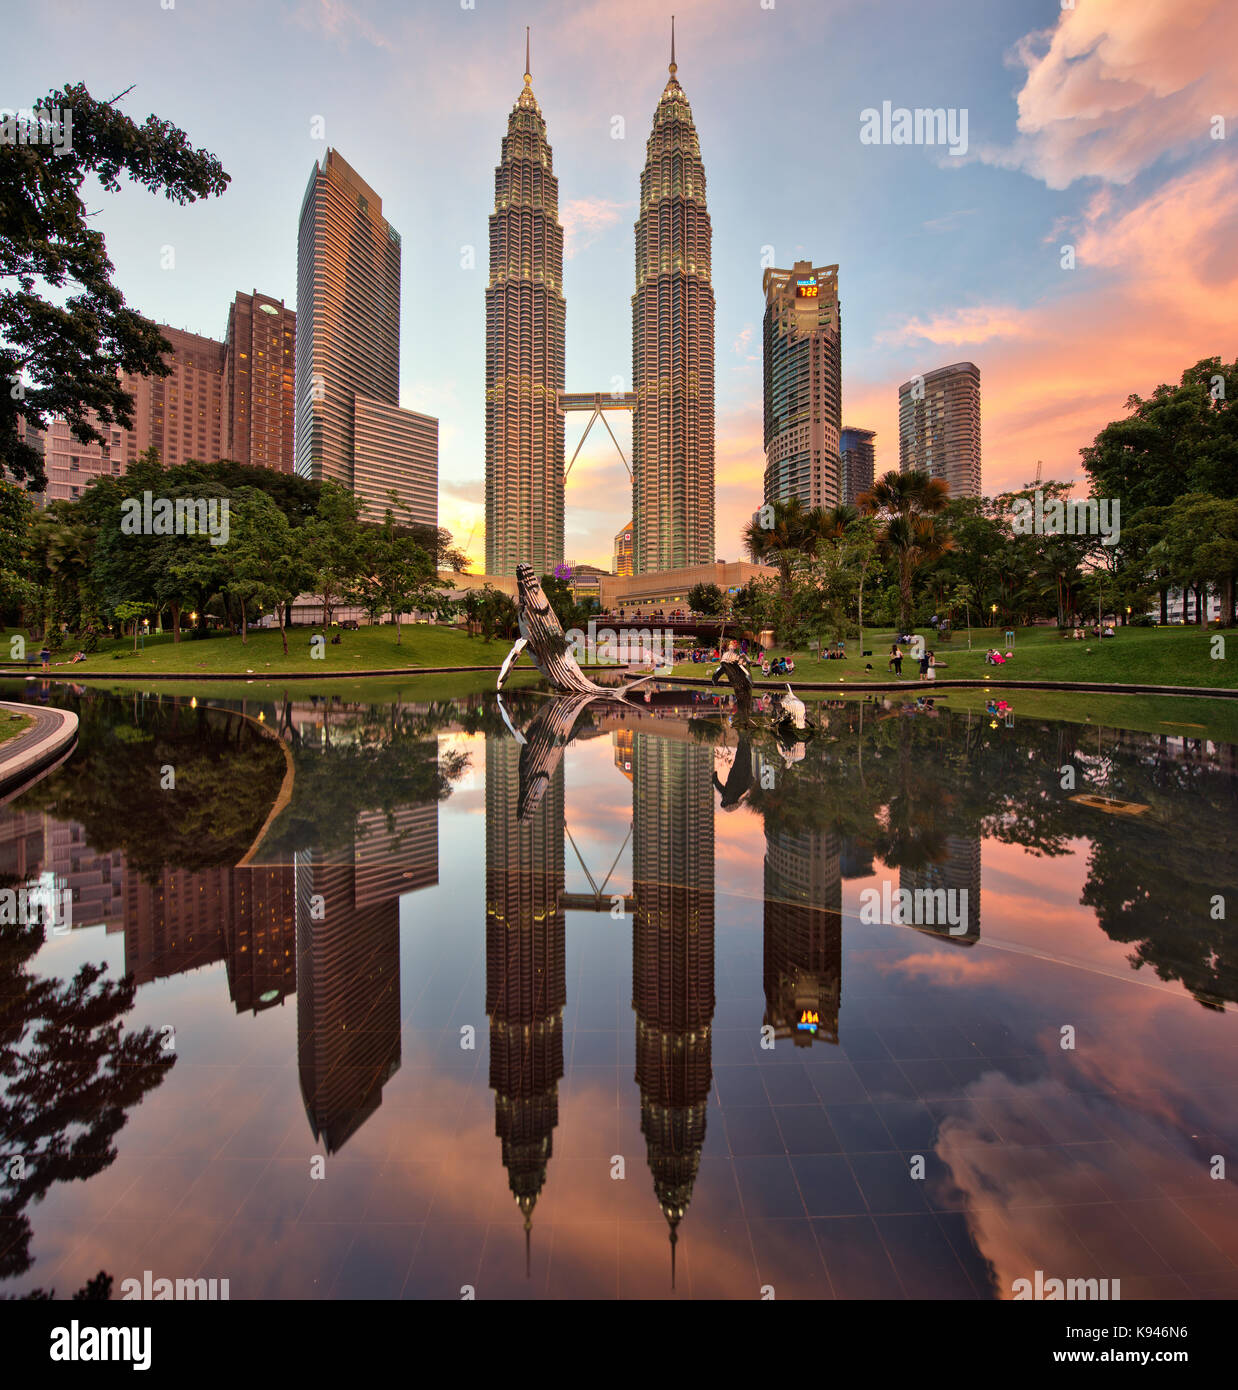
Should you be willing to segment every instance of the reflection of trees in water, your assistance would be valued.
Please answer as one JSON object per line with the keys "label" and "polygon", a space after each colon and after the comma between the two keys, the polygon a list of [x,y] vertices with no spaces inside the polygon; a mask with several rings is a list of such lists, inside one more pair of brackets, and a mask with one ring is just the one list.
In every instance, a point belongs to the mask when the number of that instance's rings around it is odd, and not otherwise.
{"label": "reflection of trees in water", "polygon": [[[90,696],[79,703],[79,745],[73,757],[33,791],[38,806],[58,820],[82,822],[86,840],[96,852],[124,851],[128,864],[150,880],[165,866],[193,870],[236,863],[245,853],[277,798],[285,772],[284,758],[272,740],[244,720],[226,711],[180,702]],[[175,788],[160,788],[164,766],[174,769]]]}
{"label": "reflection of trees in water", "polygon": [[[383,812],[393,830],[395,811],[404,806],[429,804],[445,800],[470,763],[470,755],[460,750],[439,750],[434,735],[459,721],[450,704],[430,711],[393,704],[385,706],[323,706],[323,724],[312,739],[293,738],[294,777],[292,799],[266,835],[260,852],[263,860],[289,859],[299,849],[325,853],[353,847],[359,815],[364,813]],[[497,708],[492,719],[503,729]]]}
{"label": "reflection of trees in water", "polygon": [[[1178,757],[1152,737],[1072,725],[1022,722],[1016,732],[990,728],[986,717],[938,710],[936,716],[899,714],[868,705],[829,710],[829,730],[809,743],[805,759],[770,788],[754,787],[750,803],[772,827],[794,832],[833,827],[892,866],[917,868],[944,858],[946,835],[990,838],[1048,858],[1068,854],[1074,840],[1089,840],[1088,878],[1081,898],[1110,939],[1133,944],[1132,966],[1149,965],[1164,980],[1178,980],[1204,1004],[1238,999],[1238,964],[1226,921],[1213,919],[1212,896],[1224,895],[1230,911],[1238,895],[1238,780],[1232,748],[1211,762],[1190,753]],[[1071,801],[1072,794],[1089,790],[1150,807],[1139,816],[1108,815]],[[1061,768],[1075,768],[1074,789],[1061,788]]]}
{"label": "reflection of trees in water", "polygon": [[135,987],[131,976],[119,982],[103,980],[105,966],[85,963],[71,980],[35,976],[28,967],[45,940],[43,927],[0,926],[0,1151],[4,1164],[4,1180],[0,1184],[0,1278],[16,1277],[31,1267],[31,1226],[25,1208],[43,1199],[54,1183],[87,1179],[108,1167],[116,1157],[115,1136],[126,1122],[127,1112],[161,1081],[175,1060],[152,1029],[123,1030],[123,1019],[132,1007]]}

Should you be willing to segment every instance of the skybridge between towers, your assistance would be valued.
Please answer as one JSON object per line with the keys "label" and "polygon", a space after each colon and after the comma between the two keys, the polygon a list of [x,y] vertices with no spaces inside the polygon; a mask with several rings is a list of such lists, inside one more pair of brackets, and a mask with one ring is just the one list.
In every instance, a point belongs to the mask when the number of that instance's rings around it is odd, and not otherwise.
{"label": "skybridge between towers", "polygon": [[590,418],[571,458],[564,471],[565,482],[595,422],[601,420],[630,476],[632,469],[605,417],[605,413],[612,411],[633,411],[637,403],[636,392],[578,392],[558,391],[557,404],[560,415],[570,412],[590,412]]}

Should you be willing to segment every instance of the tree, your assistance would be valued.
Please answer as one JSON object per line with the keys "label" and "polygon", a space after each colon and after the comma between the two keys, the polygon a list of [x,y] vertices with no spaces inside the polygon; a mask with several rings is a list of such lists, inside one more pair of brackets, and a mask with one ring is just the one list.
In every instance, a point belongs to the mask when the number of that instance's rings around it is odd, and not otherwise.
{"label": "tree", "polygon": [[356,583],[356,591],[373,613],[387,611],[392,614],[396,628],[396,644],[401,645],[400,614],[431,604],[437,597],[436,573],[432,556],[411,536],[397,532],[393,508],[396,499],[394,492],[382,526],[366,528],[361,544],[361,573]]}
{"label": "tree", "polygon": [[273,607],[278,617],[283,653],[288,654],[284,599],[290,593],[295,594],[307,580],[308,568],[296,545],[295,531],[280,508],[265,493],[246,488],[241,490],[233,501],[230,519],[229,560],[231,564],[233,589],[245,604],[251,601],[262,607]]}
{"label": "tree", "polygon": [[905,629],[911,625],[913,611],[912,581],[916,569],[941,555],[953,545],[945,526],[938,528],[936,518],[948,506],[949,486],[920,469],[902,473],[891,470],[875,482],[873,488],[859,498],[861,508],[868,513],[881,515],[883,522],[877,544],[897,565],[900,594],[900,623]]}
{"label": "tree", "polygon": [[817,542],[827,534],[828,528],[824,513],[820,508],[806,509],[798,497],[766,504],[743,530],[742,542],[754,562],[773,566],[778,570],[780,591],[785,606],[790,603],[792,591],[792,573],[796,565],[815,552]]}
{"label": "tree", "polygon": [[0,480],[0,625],[6,614],[29,600],[35,592],[36,584],[22,560],[29,544],[35,517],[34,505],[27,493],[7,481]]}
{"label": "tree", "polygon": [[359,519],[363,505],[352,493],[330,481],[323,483],[318,505],[313,517],[304,523],[298,535],[298,542],[313,584],[323,601],[324,626],[329,626],[334,608],[351,588],[361,572],[361,537]]}
{"label": "tree", "polygon": [[719,617],[725,612],[726,596],[720,587],[711,583],[700,583],[691,587],[687,596],[687,600],[690,611],[705,617]]}
{"label": "tree", "polygon": [[[46,428],[53,414],[65,417],[78,441],[105,443],[99,425],[133,426],[133,398],[122,388],[119,372],[161,377],[171,373],[162,356],[172,349],[155,324],[129,308],[114,283],[103,233],[91,227],[81,185],[93,175],[108,193],[119,192],[121,174],[181,205],[224,193],[230,179],[212,154],[194,149],[183,132],[151,114],[140,126],[116,108],[121,97],[99,102],[82,83],[52,92],[36,105],[47,111],[72,113],[71,140],[0,145],[0,280],[17,286],[0,292],[0,379],[14,387],[0,392],[0,459],[12,476],[38,491],[46,482],[40,450],[26,440],[26,427]],[[58,303],[38,292],[43,287],[56,293]]]}
{"label": "tree", "polygon": [[152,605],[147,603],[128,601],[123,601],[115,606],[113,613],[114,618],[123,626],[129,622],[133,623],[134,653],[137,654],[141,619],[151,611]]}

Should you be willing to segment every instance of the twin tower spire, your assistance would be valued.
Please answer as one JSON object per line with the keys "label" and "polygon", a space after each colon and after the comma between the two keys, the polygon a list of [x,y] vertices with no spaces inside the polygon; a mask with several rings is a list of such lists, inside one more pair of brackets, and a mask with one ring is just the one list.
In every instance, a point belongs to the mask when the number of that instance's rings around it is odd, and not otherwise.
{"label": "twin tower spire", "polygon": [[[673,17],[668,81],[655,113],[640,185],[639,217],[635,225],[635,290],[631,298],[633,338],[630,394],[605,389],[606,407],[633,410],[632,479],[633,565],[637,575],[714,563],[714,304],[710,265],[712,232],[705,199],[705,178],[692,113],[678,81]],[[529,562],[540,576],[564,561],[564,418],[566,305],[562,285],[564,237],[545,121],[532,90],[530,30],[526,28],[524,86],[510,114],[495,177],[495,204],[490,219],[490,272],[486,295],[486,573],[513,576],[518,562]]]}

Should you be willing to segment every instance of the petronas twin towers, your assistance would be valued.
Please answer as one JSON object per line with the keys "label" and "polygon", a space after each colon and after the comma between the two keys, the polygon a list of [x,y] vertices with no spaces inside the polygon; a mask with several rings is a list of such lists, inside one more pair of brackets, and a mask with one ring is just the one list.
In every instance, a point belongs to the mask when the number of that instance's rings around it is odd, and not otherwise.
{"label": "petronas twin towers", "polygon": [[[638,574],[714,563],[714,300],[711,282],[711,230],[699,144],[689,103],[677,79],[673,29],[670,74],[656,110],[641,179],[640,213],[635,226],[635,292],[632,297],[632,394],[624,399],[634,410],[632,472],[634,572]],[[528,48],[523,89],[512,109],[495,178],[495,207],[490,219],[490,275],[486,296],[486,572],[512,576],[519,561],[528,561],[539,575],[552,571],[564,557],[564,417],[566,304],[563,293],[563,233],[545,121],[532,90]]]}

